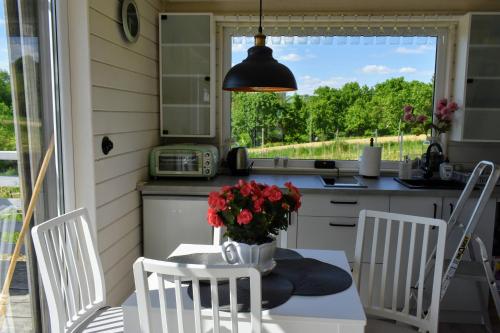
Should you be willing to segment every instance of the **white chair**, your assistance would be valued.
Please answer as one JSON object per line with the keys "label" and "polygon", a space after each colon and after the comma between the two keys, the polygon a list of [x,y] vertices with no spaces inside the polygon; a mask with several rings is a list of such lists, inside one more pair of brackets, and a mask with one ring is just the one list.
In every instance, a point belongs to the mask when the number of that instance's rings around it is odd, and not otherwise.
{"label": "white chair", "polygon": [[[443,220],[398,214],[364,210],[360,212],[355,251],[353,274],[368,317],[367,332],[401,332],[417,330],[434,333],[438,332],[438,321],[441,285],[443,271],[444,251],[447,224]],[[426,281],[424,278],[426,262],[434,247],[436,243],[436,259],[432,262],[433,270]],[[416,281],[425,281],[423,288],[420,284],[417,289],[412,288]]]}
{"label": "white chair", "polygon": [[121,308],[110,308],[106,306],[105,285],[103,272],[97,250],[92,238],[89,222],[89,217],[86,209],[81,208],[35,226],[31,231],[40,272],[49,310],[51,331],[55,333],[72,332],[123,332],[123,317]]}
{"label": "white chair", "polygon": [[[244,332],[261,333],[261,277],[259,271],[251,266],[220,266],[188,265],[142,258],[137,259],[133,266],[141,333],[172,332],[183,333],[193,327],[196,333],[209,332],[219,333],[222,327],[234,333],[238,333],[237,290],[237,278],[246,278],[250,279],[250,324],[250,328]],[[160,323],[152,323],[152,299],[148,282],[148,273],[154,273],[153,278],[157,277],[158,291],[158,299],[161,317],[161,330],[159,327]],[[230,298],[230,321],[229,314],[219,314],[218,279],[229,280]],[[211,287],[212,309],[207,315],[207,310],[201,310],[200,289],[200,280],[209,280]],[[192,281],[193,297],[193,306],[186,306],[186,286],[181,284],[185,281]],[[190,318],[186,320],[189,313]]]}

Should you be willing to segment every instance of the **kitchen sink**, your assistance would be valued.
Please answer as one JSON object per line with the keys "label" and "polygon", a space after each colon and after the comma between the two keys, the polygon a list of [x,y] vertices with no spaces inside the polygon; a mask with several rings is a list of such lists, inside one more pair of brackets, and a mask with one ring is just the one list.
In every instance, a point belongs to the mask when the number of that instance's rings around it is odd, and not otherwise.
{"label": "kitchen sink", "polygon": [[408,179],[401,179],[397,177],[393,177],[397,182],[411,189],[456,189],[461,190],[465,188],[465,184],[461,182],[453,180],[429,179],[420,178]]}
{"label": "kitchen sink", "polygon": [[320,176],[323,183],[324,187],[347,188],[366,188],[367,186],[361,182],[358,178],[354,176],[342,177]]}

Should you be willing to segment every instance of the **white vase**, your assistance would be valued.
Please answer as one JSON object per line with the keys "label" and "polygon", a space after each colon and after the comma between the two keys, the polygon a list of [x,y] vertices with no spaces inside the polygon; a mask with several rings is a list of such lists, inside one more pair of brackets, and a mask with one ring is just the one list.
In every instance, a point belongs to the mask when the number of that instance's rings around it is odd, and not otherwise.
{"label": "white vase", "polygon": [[221,245],[221,252],[225,261],[230,264],[244,264],[256,266],[262,274],[268,272],[274,268],[276,264],[274,260],[274,255],[276,247],[276,241],[274,240],[271,242],[258,245],[256,244],[251,244],[241,243],[229,240],[225,242]]}

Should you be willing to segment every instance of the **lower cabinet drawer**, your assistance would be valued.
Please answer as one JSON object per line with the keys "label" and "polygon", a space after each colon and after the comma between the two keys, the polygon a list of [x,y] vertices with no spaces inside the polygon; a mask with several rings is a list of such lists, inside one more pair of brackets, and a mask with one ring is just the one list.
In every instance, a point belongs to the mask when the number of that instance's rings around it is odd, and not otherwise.
{"label": "lower cabinet drawer", "polygon": [[[357,235],[358,218],[338,217],[299,216],[298,220],[297,239],[297,248],[335,250],[339,250],[345,252],[349,262],[353,262]],[[385,234],[385,229],[380,228],[376,249],[376,262],[381,263],[383,259],[384,243],[382,238]],[[374,231],[372,223],[368,223],[365,228],[364,249],[371,249],[373,241],[372,235]],[[362,261],[368,263],[372,251],[364,250]],[[393,228],[393,235],[397,229]]]}
{"label": "lower cabinet drawer", "polygon": [[354,260],[354,253],[356,238],[357,222],[357,218],[343,218],[300,216],[298,221],[297,242],[297,248],[338,250],[345,251],[349,261]]}
{"label": "lower cabinet drawer", "polygon": [[347,195],[330,194],[305,194],[302,199],[302,206],[299,212],[299,215],[312,216],[321,216],[328,217],[332,216],[343,217],[358,217],[361,210],[366,209],[384,211],[389,211],[389,198],[385,196]]}

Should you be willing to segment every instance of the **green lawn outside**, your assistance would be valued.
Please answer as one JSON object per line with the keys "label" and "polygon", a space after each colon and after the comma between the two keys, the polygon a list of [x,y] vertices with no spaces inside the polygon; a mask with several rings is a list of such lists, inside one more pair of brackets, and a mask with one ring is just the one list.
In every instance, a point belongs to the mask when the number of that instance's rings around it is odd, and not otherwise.
{"label": "green lawn outside", "polygon": [[[260,148],[249,148],[249,156],[252,158],[263,158],[286,157],[293,159],[323,159],[346,160],[358,160],[361,154],[363,149],[369,141],[368,137],[364,138],[359,138],[339,139],[332,141],[298,144],[285,145]],[[422,155],[427,148],[425,136],[408,136],[404,138],[403,149],[403,154],[414,158]],[[382,160],[399,160],[399,144],[397,135],[388,137],[378,137],[378,145],[382,147]]]}
{"label": "green lawn outside", "polygon": [[20,198],[20,191],[19,187],[4,186],[0,186],[0,198],[5,198],[9,199]]}

